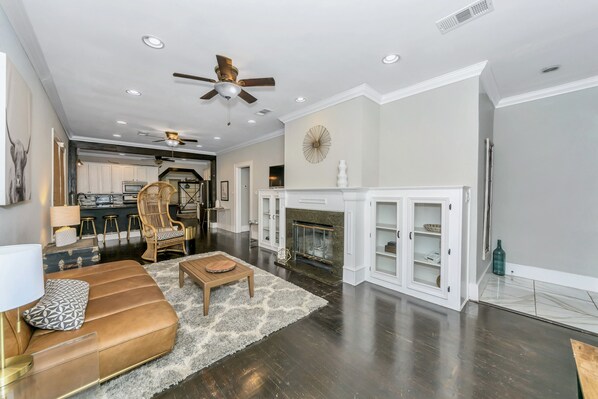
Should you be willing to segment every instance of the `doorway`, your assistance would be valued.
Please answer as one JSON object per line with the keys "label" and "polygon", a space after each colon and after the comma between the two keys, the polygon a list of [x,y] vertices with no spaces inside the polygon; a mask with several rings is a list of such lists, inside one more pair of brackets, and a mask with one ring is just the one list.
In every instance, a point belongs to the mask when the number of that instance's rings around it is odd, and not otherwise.
{"label": "doorway", "polygon": [[249,231],[249,222],[252,216],[252,206],[253,204],[251,192],[253,184],[252,173],[252,161],[234,164],[235,174],[235,190],[234,194],[235,202],[235,232],[244,232]]}

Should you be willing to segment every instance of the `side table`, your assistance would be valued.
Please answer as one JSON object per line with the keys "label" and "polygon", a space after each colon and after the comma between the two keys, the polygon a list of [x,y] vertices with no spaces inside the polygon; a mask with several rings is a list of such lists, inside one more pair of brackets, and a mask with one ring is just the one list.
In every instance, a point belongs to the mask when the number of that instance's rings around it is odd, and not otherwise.
{"label": "side table", "polygon": [[99,249],[97,239],[94,237],[81,239],[72,244],[60,247],[56,247],[54,243],[48,244],[43,250],[43,264],[45,273],[49,273],[71,269],[80,267],[91,266],[99,263],[101,258],[100,250]]}

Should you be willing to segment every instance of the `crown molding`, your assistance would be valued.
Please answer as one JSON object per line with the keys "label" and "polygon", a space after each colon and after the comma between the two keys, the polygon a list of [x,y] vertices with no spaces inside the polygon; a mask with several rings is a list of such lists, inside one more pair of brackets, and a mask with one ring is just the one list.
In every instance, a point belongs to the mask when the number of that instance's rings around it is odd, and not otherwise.
{"label": "crown molding", "polygon": [[270,140],[274,138],[279,137],[284,135],[284,129],[278,129],[278,130],[255,139],[230,147],[217,152],[216,155],[219,156],[236,150],[250,146],[256,144]]}
{"label": "crown molding", "polygon": [[281,122],[286,123],[291,121],[313,113],[330,107],[361,96],[368,98],[376,103],[380,104],[381,96],[378,92],[365,83],[352,88],[315,103],[293,112],[284,115],[278,118]]}
{"label": "crown molding", "polygon": [[[169,150],[162,145],[157,145],[134,142],[96,138],[92,138],[84,136],[72,136],[70,140],[94,143],[109,144],[126,146],[146,148],[152,149],[163,150]],[[216,152],[202,151],[196,151],[187,149],[177,146],[176,149],[177,152],[185,152],[189,153],[209,155],[216,156]]]}
{"label": "crown molding", "polygon": [[391,102],[414,95],[471,78],[480,76],[482,72],[488,63],[488,61],[483,61],[464,68],[412,85],[383,95],[380,102],[381,105]]}
{"label": "crown molding", "polygon": [[496,107],[500,108],[541,99],[586,89],[596,87],[598,86],[598,75],[592,77],[567,83],[544,89],[529,92],[513,96],[502,98]]}

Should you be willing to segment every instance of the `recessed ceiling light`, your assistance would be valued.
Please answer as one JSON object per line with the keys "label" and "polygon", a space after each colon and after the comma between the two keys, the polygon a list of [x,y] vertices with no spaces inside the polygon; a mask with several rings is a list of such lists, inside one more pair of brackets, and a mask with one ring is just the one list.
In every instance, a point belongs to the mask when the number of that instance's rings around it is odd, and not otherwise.
{"label": "recessed ceiling light", "polygon": [[399,61],[400,57],[398,54],[389,54],[382,59],[382,62],[385,64],[391,64],[395,63]]}
{"label": "recessed ceiling light", "polygon": [[251,119],[247,121],[249,122],[247,123],[252,124],[256,124],[256,121],[252,119]]}
{"label": "recessed ceiling light", "polygon": [[127,88],[126,93],[133,96],[141,96],[141,92],[137,90],[133,89],[128,89]]}
{"label": "recessed ceiling light", "polygon": [[118,138],[122,137],[121,134],[113,134],[114,137],[118,137]]}
{"label": "recessed ceiling light", "polygon": [[554,65],[542,69],[541,72],[543,73],[547,73],[556,71],[560,69],[560,66],[558,65]]}
{"label": "recessed ceiling light", "polygon": [[306,101],[307,99],[304,97],[298,97],[294,100],[298,103],[302,103]]}
{"label": "recessed ceiling light", "polygon": [[204,147],[200,144],[197,144],[196,147],[200,148]]}
{"label": "recessed ceiling light", "polygon": [[164,43],[158,38],[150,35],[146,35],[142,37],[142,41],[148,46],[155,49],[160,49],[164,47]]}
{"label": "recessed ceiling light", "polygon": [[127,154],[123,153],[119,153],[120,156],[124,156]]}
{"label": "recessed ceiling light", "polygon": [[145,132],[143,132],[139,131],[138,134],[140,136],[149,136],[149,133]]}
{"label": "recessed ceiling light", "polygon": [[215,136],[214,138],[215,140],[219,140],[222,139],[218,136]]}
{"label": "recessed ceiling light", "polygon": [[115,122],[118,124],[125,125],[128,123],[125,121],[119,120]]}

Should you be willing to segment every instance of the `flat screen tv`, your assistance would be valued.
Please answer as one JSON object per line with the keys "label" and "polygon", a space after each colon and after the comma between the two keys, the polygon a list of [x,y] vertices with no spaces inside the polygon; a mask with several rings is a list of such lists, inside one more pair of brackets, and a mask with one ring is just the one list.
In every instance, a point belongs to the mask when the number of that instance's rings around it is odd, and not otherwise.
{"label": "flat screen tv", "polygon": [[280,187],[284,187],[284,165],[279,165],[275,166],[270,166],[269,171],[269,187],[272,188]]}

